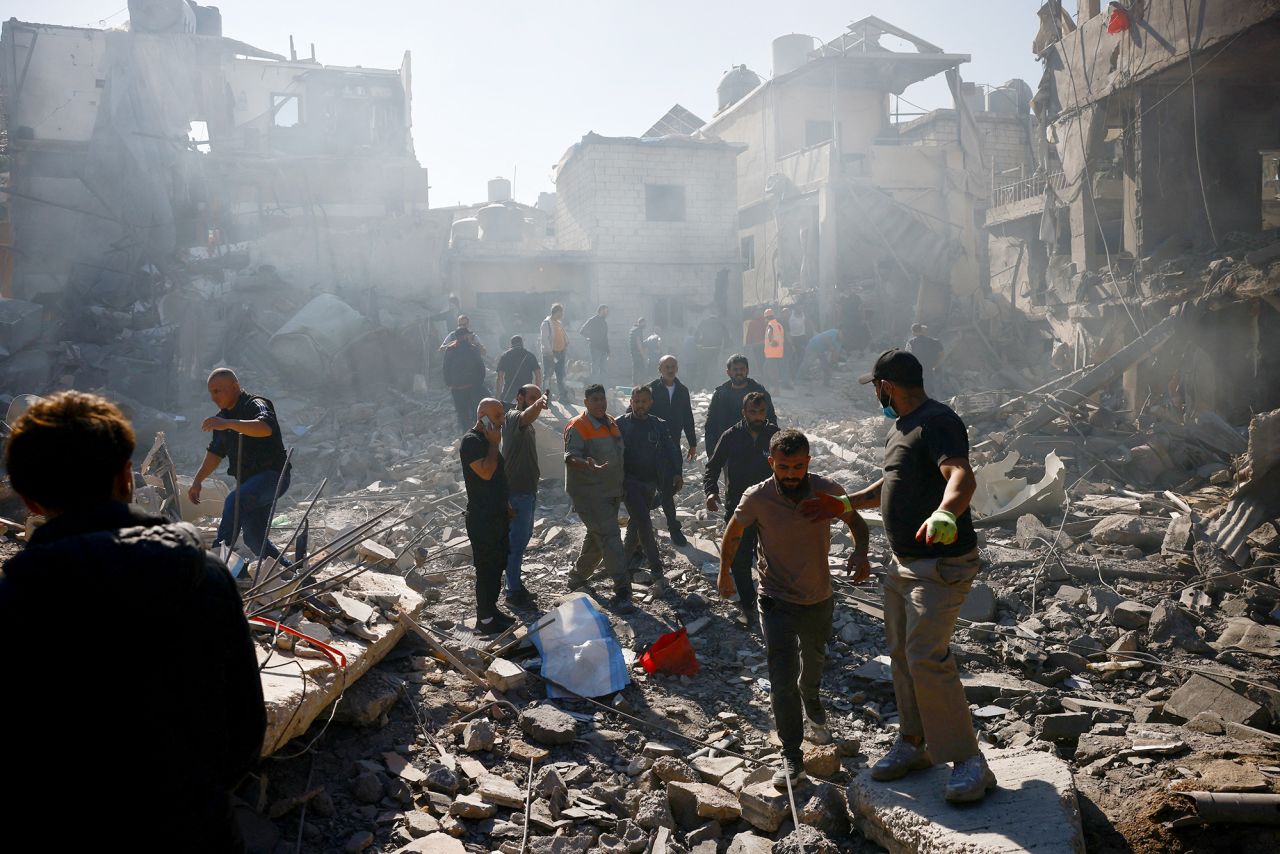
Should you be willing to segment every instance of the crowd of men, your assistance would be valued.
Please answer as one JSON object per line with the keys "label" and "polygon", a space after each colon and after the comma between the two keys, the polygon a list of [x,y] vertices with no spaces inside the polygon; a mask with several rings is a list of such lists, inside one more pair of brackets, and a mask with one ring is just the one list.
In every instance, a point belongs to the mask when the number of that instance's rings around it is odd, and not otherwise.
{"label": "crowd of men", "polygon": [[[13,815],[37,815],[48,792],[62,789],[68,768],[110,769],[114,780],[78,807],[80,821],[100,838],[120,835],[132,826],[137,791],[147,789],[149,833],[178,833],[192,851],[238,850],[228,793],[257,761],[266,724],[256,655],[234,579],[224,559],[241,540],[254,555],[288,563],[269,539],[271,510],[289,485],[292,472],[272,401],[242,389],[235,372],[219,368],[206,383],[217,413],[201,423],[212,438],[186,497],[199,503],[204,482],[224,461],[237,485],[225,501],[215,549],[207,551],[191,526],[148,515],[132,504],[134,431],[117,407],[97,395],[66,391],[34,404],[13,426],[4,455],[11,484],[31,512],[46,520],[0,574],[0,646],[19,651],[41,637],[40,655],[11,655],[6,678],[14,696],[41,700],[0,703],[0,729],[40,747],[38,753],[13,755],[0,798]],[[882,572],[886,636],[900,721],[898,740],[870,771],[876,780],[892,780],[942,761],[953,765],[945,796],[954,803],[978,800],[997,784],[978,747],[950,644],[960,608],[981,566],[969,506],[975,487],[965,426],[957,414],[925,392],[943,353],[919,327],[909,349],[885,351],[863,378],[891,424],[881,480],[853,491],[810,469],[809,441],[801,431],[781,428],[770,391],[750,376],[751,357],[732,354],[702,427],[706,462],[701,485],[708,512],[725,512],[717,590],[738,600],[744,624],[764,642],[782,759],[773,781],[780,788],[803,787],[802,743],[831,741],[819,692],[837,590],[828,559],[833,522],[848,526],[855,546],[845,567],[853,584],[870,577],[869,534],[859,509],[880,508],[890,549]],[[622,617],[634,613],[632,570],[647,563],[655,595],[666,593],[666,573],[650,511],[662,507],[673,547],[687,547],[674,502],[699,447],[690,394],[672,354],[653,359],[640,321],[632,336],[633,380],[643,364],[656,366],[658,377],[632,386],[625,413],[610,415],[610,394],[601,382],[591,382],[563,432],[564,487],[586,532],[567,582],[571,590],[589,589],[599,577],[612,586],[609,608]],[[532,534],[541,477],[534,424],[550,405],[542,367],[563,392],[568,338],[558,304],[542,323],[539,360],[517,336],[499,360],[497,398],[485,393],[482,351],[463,315],[444,349],[454,352],[454,403],[470,408],[458,450],[468,500],[465,521],[475,565],[476,631],[487,636],[509,629],[517,619],[498,606],[530,612],[538,602],[522,580],[522,559]],[[150,667],[146,658],[113,658],[110,667],[77,666],[73,681],[55,663],[82,659],[88,639],[109,637],[119,649],[142,648],[161,623],[192,639],[190,667]],[[788,331],[766,311],[761,341],[766,370],[785,383],[779,352]],[[590,336],[593,370],[607,370],[607,307],[599,307]],[[84,696],[122,698],[94,706],[104,738],[76,738]],[[59,613],[75,613],[75,631],[48,630]],[[624,504],[629,517],[625,538],[618,518]],[[10,840],[25,842],[16,824]]]}

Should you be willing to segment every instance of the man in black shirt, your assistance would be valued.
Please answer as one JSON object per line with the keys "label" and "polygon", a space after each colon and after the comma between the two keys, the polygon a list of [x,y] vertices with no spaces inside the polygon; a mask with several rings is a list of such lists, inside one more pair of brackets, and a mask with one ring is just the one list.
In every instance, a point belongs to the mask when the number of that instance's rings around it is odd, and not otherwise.
{"label": "man in black shirt", "polygon": [[727,361],[726,370],[729,380],[716,388],[713,394],[704,428],[704,445],[707,455],[713,453],[720,436],[740,419],[744,398],[751,392],[763,392],[769,400],[767,408],[767,422],[777,425],[778,419],[767,390],[759,383],[749,377],[749,365],[747,357],[741,354],[734,354]]}
{"label": "man in black shirt", "polygon": [[[744,492],[751,487],[771,477],[773,473],[768,461],[770,440],[780,429],[767,421],[768,399],[763,392],[749,392],[744,399],[741,421],[722,434],[705,468],[703,486],[708,512],[716,512],[718,508],[720,473],[725,471],[727,484],[724,512],[726,521],[731,519]],[[759,617],[752,569],[755,563],[758,534],[757,526],[753,524],[746,528],[731,566],[734,581],[747,625],[754,632],[759,632]]]}
{"label": "man in black shirt", "polygon": [[[5,698],[0,704],[0,727],[8,746],[0,789],[6,851],[100,847],[102,839],[138,839],[138,827],[147,826],[147,840],[123,846],[130,849],[161,847],[194,852],[244,851],[230,808],[229,793],[258,762],[267,726],[256,654],[237,589],[224,563],[205,550],[193,526],[153,517],[132,503],[134,432],[112,402],[74,390],[37,403],[15,423],[5,460],[12,486],[30,510],[48,519],[0,572],[0,647],[11,652],[5,659]],[[77,799],[76,820],[51,826],[49,793],[66,789],[68,769],[93,769],[99,780],[91,797]],[[122,650],[147,650],[144,654],[84,657],[86,641],[103,637]],[[157,621],[177,627],[194,642],[178,647],[155,643]],[[75,615],[75,631],[49,630],[51,602]],[[92,733],[86,732],[85,698],[104,698],[93,709]],[[79,661],[73,676],[56,664]]]}
{"label": "man in black shirt", "polygon": [[638,385],[632,390],[628,412],[616,420],[623,439],[623,496],[629,518],[623,551],[629,556],[641,545],[655,579],[655,590],[664,589],[663,567],[655,536],[650,513],[659,492],[677,491],[682,487],[681,462],[678,446],[672,443],[667,424],[649,413],[654,399],[652,389],[646,385]]}
{"label": "man in black shirt", "polygon": [[504,631],[514,624],[514,619],[499,610],[497,603],[508,558],[511,511],[507,476],[500,448],[504,411],[503,404],[495,399],[485,398],[478,404],[476,425],[462,437],[459,450],[467,496],[466,527],[476,571],[476,629],[479,634],[492,634]]}
{"label": "man in black shirt", "polygon": [[522,337],[517,335],[510,338],[510,349],[502,354],[497,363],[495,385],[498,391],[498,397],[505,405],[514,401],[518,392],[525,386],[530,384],[542,387],[542,372],[540,364],[532,352],[524,348]]}
{"label": "man in black shirt", "polygon": [[923,386],[927,392],[931,391],[937,394],[936,379],[936,370],[941,363],[944,353],[941,342],[930,336],[928,328],[925,324],[917,323],[912,326],[912,338],[907,342],[906,350],[917,357],[922,366],[923,378]]}
{"label": "man in black shirt", "polygon": [[871,769],[874,780],[892,780],[940,761],[954,763],[944,797],[953,802],[979,801],[997,783],[979,749],[962,684],[949,646],[960,608],[981,565],[969,506],[977,485],[968,458],[969,447],[966,426],[950,408],[925,396],[920,360],[906,351],[888,350],[879,357],[872,372],[860,378],[860,383],[871,383],[887,418],[895,419],[885,446],[883,479],[848,498],[846,505],[855,508],[881,507],[892,556],[884,577],[886,640],[890,648],[892,677],[900,716],[900,739]]}
{"label": "man in black shirt", "polygon": [[[673,355],[666,355],[659,362],[658,369],[660,376],[648,384],[653,396],[652,415],[661,419],[667,426],[674,446],[679,454],[681,432],[685,436],[688,446],[686,459],[691,462],[695,457],[697,440],[689,390],[678,378],[679,364]],[[674,481],[669,481],[660,491],[662,506],[673,544],[679,547],[688,546],[688,541],[682,532],[675,505],[676,490],[672,489]]]}
{"label": "man in black shirt", "polygon": [[481,351],[469,329],[460,326],[455,330],[457,337],[443,348],[442,370],[444,383],[450,388],[460,430],[466,430],[471,425],[477,405],[486,395],[485,380],[486,370]]}
{"label": "man in black shirt", "polygon": [[234,372],[225,367],[211,372],[208,381],[208,389],[212,402],[220,408],[217,415],[203,420],[202,430],[213,434],[204,459],[187,494],[194,505],[199,503],[203,482],[219,465],[224,458],[228,460],[228,472],[237,480],[237,487],[226,498],[215,544],[233,547],[242,532],[246,546],[255,554],[286,561],[268,538],[271,507],[288,489],[291,473],[285,464],[287,457],[274,407],[270,400],[243,391]]}

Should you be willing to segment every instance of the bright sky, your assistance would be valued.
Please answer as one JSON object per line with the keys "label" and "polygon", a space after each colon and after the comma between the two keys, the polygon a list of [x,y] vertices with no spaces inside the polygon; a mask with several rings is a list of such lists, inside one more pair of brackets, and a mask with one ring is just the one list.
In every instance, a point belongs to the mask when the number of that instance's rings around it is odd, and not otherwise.
{"label": "bright sky", "polygon": [[[790,3],[777,0],[558,0],[535,2],[400,0],[212,0],[222,11],[226,35],[287,56],[291,33],[302,57],[314,42],[321,63],[398,69],[405,49],[413,52],[413,132],[418,159],[429,169],[433,207],[484,200],[487,178],[512,177],[517,200],[533,203],[540,191],[552,191],[551,168],[569,147],[589,131],[616,136],[640,135],[677,101],[706,120],[714,114],[718,79],[734,64],[745,64],[762,76],[770,75],[772,38],[793,31],[833,40],[853,21],[872,14],[954,53],[970,53],[972,61],[960,67],[964,80],[995,85],[1019,76],[1035,87],[1041,71],[1031,52],[1040,0],[806,0]],[[125,0],[7,0],[3,16],[26,21],[91,27],[118,26],[128,19]],[[903,96],[927,109],[951,105],[942,75],[910,88]]]}

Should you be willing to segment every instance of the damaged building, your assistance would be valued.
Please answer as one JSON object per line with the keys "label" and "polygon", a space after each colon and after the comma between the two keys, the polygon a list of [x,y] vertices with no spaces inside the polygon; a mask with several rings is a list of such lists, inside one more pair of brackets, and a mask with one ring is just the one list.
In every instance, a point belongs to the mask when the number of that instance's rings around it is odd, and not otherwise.
{"label": "damaged building", "polygon": [[[374,283],[391,295],[411,295],[438,265],[448,226],[428,216],[427,175],[414,156],[410,131],[411,67],[407,52],[398,70],[326,66],[311,58],[284,57],[224,36],[218,10],[178,1],[132,4],[129,30],[106,30],[6,21],[0,39],[0,80],[7,133],[6,242],[0,290],[5,299],[6,360],[0,367],[7,388],[42,389],[55,381],[95,388],[111,377],[120,391],[160,407],[172,401],[176,365],[196,376],[228,348],[221,330],[236,324],[225,299],[251,265],[259,293],[286,270],[291,283],[304,289],[367,293]],[[272,307],[287,319],[297,298]]]}

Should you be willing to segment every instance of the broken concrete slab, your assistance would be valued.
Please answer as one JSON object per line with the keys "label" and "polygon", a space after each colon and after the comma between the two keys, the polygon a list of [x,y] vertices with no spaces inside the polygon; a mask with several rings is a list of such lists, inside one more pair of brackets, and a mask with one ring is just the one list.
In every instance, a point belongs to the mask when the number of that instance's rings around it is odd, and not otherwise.
{"label": "broken concrete slab", "polygon": [[789,814],[789,802],[785,792],[779,793],[770,782],[763,782],[744,787],[739,794],[739,801],[742,817],[753,826],[767,833],[775,833]]}
{"label": "broken concrete slab", "polygon": [[493,689],[501,693],[506,693],[522,687],[526,679],[526,671],[515,663],[503,658],[495,658],[490,664],[483,675],[485,679]]}
{"label": "broken concrete slab", "polygon": [[848,789],[849,806],[855,822],[867,837],[895,854],[915,854],[927,851],[936,854],[998,854],[1033,851],[1037,854],[1083,854],[1085,847],[1075,789],[1068,764],[1048,753],[1026,748],[1014,750],[989,750],[983,751],[1000,784],[983,802],[959,808],[946,802],[942,796],[951,769],[944,764],[888,784],[871,781],[868,768],[860,771]]}
{"label": "broken concrete slab", "polygon": [[1105,517],[1093,528],[1090,536],[1093,542],[1109,545],[1124,546],[1134,546],[1148,553],[1161,549],[1169,526],[1169,520],[1126,514],[1117,514]]}
{"label": "broken concrete slab", "polygon": [[1265,721],[1265,712],[1259,704],[1236,692],[1225,678],[1193,674],[1183,685],[1173,692],[1165,703],[1165,712],[1185,720],[1190,720],[1202,712],[1211,711],[1221,716],[1223,720],[1252,726]]}
{"label": "broken concrete slab", "polygon": [[1271,658],[1280,658],[1280,627],[1262,625],[1246,617],[1236,617],[1228,620],[1226,629],[1219,636],[1213,646],[1220,650],[1237,649],[1250,653]]}
{"label": "broken concrete slab", "polygon": [[577,729],[577,721],[571,716],[548,703],[524,710],[519,721],[521,730],[531,738],[540,743],[548,745],[558,745],[572,743],[576,737]]}
{"label": "broken concrete slab", "polygon": [[[403,623],[378,620],[370,628],[371,640],[335,636],[331,645],[347,657],[346,672],[338,671],[325,659],[296,658],[297,667],[271,667],[260,672],[268,723],[262,753],[268,756],[308,729],[315,718],[392,650],[405,635]],[[426,602],[397,575],[365,573],[349,582],[346,588],[355,593],[396,597],[400,610],[416,619]],[[260,665],[270,654],[274,665],[286,660],[281,652],[267,653],[259,648]],[[340,572],[336,569],[319,573],[322,580]]]}
{"label": "broken concrete slab", "polygon": [[961,606],[958,618],[972,622],[989,622],[995,618],[997,606],[995,594],[989,585],[979,581],[973,585]]}
{"label": "broken concrete slab", "polygon": [[1149,623],[1153,608],[1135,601],[1127,600],[1119,603],[1112,609],[1111,616],[1112,623],[1120,629],[1139,629],[1144,627]]}
{"label": "broken concrete slab", "polygon": [[737,798],[719,787],[703,783],[681,783],[673,782],[667,784],[666,788],[673,816],[681,827],[690,828],[695,827],[707,820],[715,820],[724,823],[732,822],[741,816],[741,808]]}

